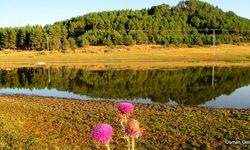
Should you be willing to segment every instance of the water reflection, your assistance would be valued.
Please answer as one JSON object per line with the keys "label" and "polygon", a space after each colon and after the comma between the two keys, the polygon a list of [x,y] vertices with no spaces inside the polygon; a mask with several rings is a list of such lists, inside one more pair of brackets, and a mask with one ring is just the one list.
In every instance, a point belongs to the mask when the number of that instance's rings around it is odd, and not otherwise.
{"label": "water reflection", "polygon": [[[8,94],[29,94],[63,97],[68,97],[80,99],[99,99],[128,100],[151,103],[151,102],[174,103],[188,105],[196,105],[214,107],[225,107],[250,108],[249,100],[248,100],[250,88],[250,68],[193,68],[170,70],[150,70],[138,71],[128,70],[92,71],[86,71],[81,69],[63,67],[59,68],[20,68],[12,70],[0,70],[0,93]],[[31,89],[24,93],[20,93],[20,89],[23,90]],[[31,91],[32,89],[36,89],[38,93]],[[241,96],[245,94],[247,95],[247,97]]]}

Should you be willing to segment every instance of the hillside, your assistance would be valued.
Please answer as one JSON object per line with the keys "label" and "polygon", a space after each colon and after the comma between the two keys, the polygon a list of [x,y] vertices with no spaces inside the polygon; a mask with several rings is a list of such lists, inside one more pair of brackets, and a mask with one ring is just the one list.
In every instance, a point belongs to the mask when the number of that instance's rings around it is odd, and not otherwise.
{"label": "hillside", "polygon": [[0,28],[0,49],[42,50],[46,49],[53,50],[65,50],[74,49],[78,47],[83,47],[87,45],[122,45],[145,44],[151,44],[174,45],[178,46],[185,45],[189,46],[192,45],[209,45],[213,43],[213,29],[215,29],[216,35],[216,44],[236,44],[250,41],[250,20],[237,16],[233,11],[224,12],[217,7],[213,6],[208,3],[195,0],[191,0],[187,1],[183,1],[174,7],[164,4],[147,9],[137,10],[127,10],[111,11],[92,13],[86,15],[73,18],[65,21],[57,22],[53,25],[39,26],[30,26],[14,28]]}

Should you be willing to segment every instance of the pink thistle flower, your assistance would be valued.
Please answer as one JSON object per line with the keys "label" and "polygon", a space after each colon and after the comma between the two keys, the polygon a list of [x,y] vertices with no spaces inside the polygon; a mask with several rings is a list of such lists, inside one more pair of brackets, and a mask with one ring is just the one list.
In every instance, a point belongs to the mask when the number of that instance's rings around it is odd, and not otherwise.
{"label": "pink thistle flower", "polygon": [[134,105],[133,104],[124,102],[125,103],[118,103],[118,109],[122,115],[127,116],[129,116],[134,110]]}
{"label": "pink thistle flower", "polygon": [[142,136],[143,129],[139,127],[141,126],[140,125],[138,121],[134,119],[130,119],[127,123],[127,125],[125,131],[127,135],[133,138],[140,138],[138,137]]}
{"label": "pink thistle flower", "polygon": [[92,133],[92,138],[93,140],[102,144],[107,144],[109,143],[111,139],[113,134],[113,130],[111,125],[107,124],[101,124],[97,125],[93,128]]}

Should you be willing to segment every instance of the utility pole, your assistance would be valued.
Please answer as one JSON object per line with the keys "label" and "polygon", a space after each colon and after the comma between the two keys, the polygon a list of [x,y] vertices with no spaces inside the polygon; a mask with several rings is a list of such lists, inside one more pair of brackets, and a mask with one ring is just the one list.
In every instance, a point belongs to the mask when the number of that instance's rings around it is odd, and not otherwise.
{"label": "utility pole", "polygon": [[216,40],[215,33],[215,29],[213,29],[213,53],[215,57],[215,48]]}
{"label": "utility pole", "polygon": [[47,48],[49,52],[49,37],[47,35]]}

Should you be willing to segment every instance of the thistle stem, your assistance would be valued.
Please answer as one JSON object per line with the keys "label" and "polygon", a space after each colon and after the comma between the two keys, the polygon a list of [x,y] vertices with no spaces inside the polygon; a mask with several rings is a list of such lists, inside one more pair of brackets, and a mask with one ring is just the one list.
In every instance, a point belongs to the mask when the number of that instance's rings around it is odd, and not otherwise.
{"label": "thistle stem", "polygon": [[110,150],[110,148],[109,144],[107,144],[105,145],[107,150]]}
{"label": "thistle stem", "polygon": [[120,120],[120,124],[121,124],[123,130],[125,131],[125,126],[127,123],[127,117],[125,115],[123,119],[122,120],[121,122]]}
{"label": "thistle stem", "polygon": [[127,117],[125,115],[124,121],[125,119],[125,124],[127,124]]}
{"label": "thistle stem", "polygon": [[135,140],[133,136],[132,139],[132,149],[130,150],[135,150],[135,147],[134,149],[135,145]]}
{"label": "thistle stem", "polygon": [[130,150],[131,146],[130,141],[130,139],[127,135],[126,138],[128,144],[127,147],[128,145],[128,150]]}
{"label": "thistle stem", "polygon": [[122,127],[123,131],[125,129],[124,122],[122,120],[120,123]]}

